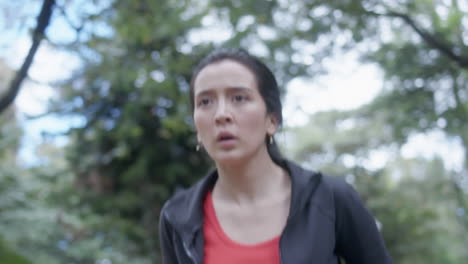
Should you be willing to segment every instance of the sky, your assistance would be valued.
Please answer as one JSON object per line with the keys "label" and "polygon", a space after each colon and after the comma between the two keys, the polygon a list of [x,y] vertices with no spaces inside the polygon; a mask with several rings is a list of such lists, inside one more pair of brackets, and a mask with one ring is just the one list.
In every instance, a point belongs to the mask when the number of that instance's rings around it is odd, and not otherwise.
{"label": "sky", "polygon": [[[330,59],[328,74],[317,78],[312,81],[304,79],[295,79],[287,86],[287,94],[284,100],[285,127],[303,125],[307,120],[307,116],[315,112],[335,109],[342,110],[349,110],[371,101],[380,92],[383,81],[383,74],[375,65],[367,64],[361,64],[354,53],[346,53]],[[56,96],[56,88],[46,84],[67,78],[80,65],[79,60],[71,54],[57,50],[43,42],[37,53],[29,72],[32,80],[25,82],[15,102],[18,112],[18,118],[25,130],[20,151],[20,160],[27,165],[35,165],[40,159],[35,153],[35,147],[42,142],[41,134],[63,132],[71,127],[80,125],[80,119],[63,119],[53,116],[32,120],[27,120],[26,115],[38,115],[47,111],[48,100]],[[464,157],[463,150],[461,143],[454,140],[448,140],[443,132],[435,130],[425,134],[414,134],[410,139],[401,149],[401,153],[405,158],[418,157],[431,158],[435,156],[444,157],[445,167],[460,171]],[[4,38],[0,42],[0,58],[6,61],[8,65],[14,69],[19,68],[31,44],[27,31],[23,30],[13,33],[3,34]],[[73,37],[63,20],[57,19],[51,23],[47,33],[56,40],[66,40]],[[387,158],[385,154],[376,152],[371,163],[377,168],[385,166]],[[60,146],[66,145],[67,139],[63,136],[57,136],[54,143]],[[0,36],[3,28],[0,18]]]}
{"label": "sky", "polygon": [[[61,133],[66,131],[73,126],[79,125],[78,120],[65,119],[50,115],[37,119],[30,119],[27,117],[40,115],[47,112],[48,101],[56,97],[56,88],[47,84],[61,80],[69,76],[74,68],[79,65],[78,60],[72,56],[68,54],[54,50],[46,45],[42,45],[38,51],[29,72],[30,79],[25,80],[15,101],[15,105],[17,109],[17,118],[24,128],[24,134],[21,145],[20,154],[20,161],[26,164],[35,164],[40,160],[35,153],[35,147],[42,143],[42,133]],[[16,41],[11,50],[5,54],[0,55],[12,68],[17,69],[28,51],[31,41],[27,38],[23,38]],[[67,141],[65,136],[57,136],[53,142],[62,147]]]}
{"label": "sky", "polygon": [[[29,78],[25,79],[18,95],[15,100],[17,119],[24,129],[19,155],[19,162],[25,165],[34,165],[39,163],[40,159],[35,153],[35,149],[43,140],[42,133],[57,133],[64,132],[71,127],[79,124],[79,120],[65,119],[50,115],[37,119],[28,119],[28,116],[36,116],[47,112],[48,102],[56,96],[56,88],[48,84],[62,80],[70,76],[73,70],[79,66],[79,60],[71,54],[52,48],[46,41],[42,41],[28,73]],[[19,0],[1,4],[3,13],[0,19],[0,57],[8,66],[15,70],[19,69],[31,45],[31,40],[28,31],[35,26],[36,18],[40,8],[41,1],[31,1]],[[57,11],[46,31],[47,35],[55,41],[66,41],[73,38],[70,30],[65,24],[63,20],[57,19]],[[57,136],[53,142],[60,146],[66,144],[66,136]]]}

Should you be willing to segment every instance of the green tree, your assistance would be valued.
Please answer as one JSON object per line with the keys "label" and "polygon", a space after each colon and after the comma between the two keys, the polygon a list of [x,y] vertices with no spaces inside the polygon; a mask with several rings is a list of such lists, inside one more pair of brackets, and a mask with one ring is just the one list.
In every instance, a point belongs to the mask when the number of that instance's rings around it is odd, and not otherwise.
{"label": "green tree", "polygon": [[[398,145],[389,143],[396,141],[392,137],[385,133],[388,129],[383,119],[378,119],[379,115],[369,118],[354,119],[354,111],[348,112],[332,111],[314,114],[306,126],[287,129],[288,145],[283,148],[294,159],[314,169],[319,170],[331,175],[342,175],[347,181],[355,186],[366,204],[370,209],[378,222],[388,249],[396,263],[461,263],[467,256],[463,249],[464,239],[463,227],[455,217],[458,206],[456,197],[452,190],[452,172],[446,170],[441,159],[428,160],[420,159],[408,160],[400,157]],[[386,155],[384,164],[375,159],[375,155]]]}
{"label": "green tree", "polygon": [[25,264],[29,263],[25,258],[12,251],[10,248],[9,249],[1,239],[0,241],[0,261],[5,264]]}
{"label": "green tree", "polygon": [[[375,62],[384,69],[387,77],[384,94],[366,107],[347,113],[334,112],[315,116],[313,120],[324,121],[308,127],[303,132],[312,142],[303,141],[301,154],[308,163],[326,165],[335,172],[346,175],[350,167],[363,173],[353,173],[365,180],[367,162],[377,150],[388,149],[396,152],[412,132],[426,131],[438,127],[455,137],[463,137],[466,126],[466,111],[462,105],[466,105],[466,69],[463,55],[466,51],[462,18],[466,12],[460,9],[457,0],[447,7],[443,2],[425,0],[392,2],[388,1],[220,1],[203,2],[186,0],[168,1],[116,1],[108,2],[97,11],[81,14],[83,21],[69,23],[77,30],[77,39],[66,47],[83,59],[83,66],[61,89],[61,98],[52,109],[65,114],[82,118],[84,125],[70,131],[72,142],[67,153],[79,192],[80,207],[88,208],[90,215],[101,215],[87,237],[92,239],[97,233],[111,238],[113,233],[124,234],[135,246],[132,256],[150,256],[157,260],[157,220],[161,204],[178,188],[192,183],[210,166],[207,157],[193,151],[196,141],[191,123],[187,92],[191,69],[206,51],[220,45],[247,47],[270,63],[283,86],[293,77],[302,76],[312,77],[324,71],[323,62],[333,53],[342,49],[360,52],[366,61]],[[401,208],[389,206],[391,213],[381,213],[383,228],[391,233],[408,221],[417,231],[417,220],[428,216],[423,226],[439,221],[439,211],[426,208],[413,212],[407,207],[401,209],[408,217],[399,222],[393,218]],[[388,196],[415,206],[419,198],[413,201],[406,188],[403,194],[385,185],[389,177],[381,181],[375,180],[375,188]],[[403,253],[398,247],[391,247],[401,261],[421,261],[423,256],[431,256],[425,247],[417,259],[417,251]],[[456,110],[433,99],[454,96],[451,83],[455,83],[459,103]],[[216,24],[223,29],[222,34],[207,37],[204,27]],[[408,234],[408,238],[416,237],[420,240],[440,231],[424,228],[425,235]],[[459,181],[443,181],[456,189],[463,199]],[[346,131],[346,122],[351,122],[353,131]],[[59,7],[64,15],[70,14],[65,7]],[[84,240],[66,240],[76,245]],[[449,10],[449,16],[436,10]],[[437,89],[441,84],[451,88]]]}
{"label": "green tree", "polygon": [[[19,145],[19,141],[21,133],[21,130],[18,126],[15,119],[15,108],[7,109],[1,117],[0,115],[0,217],[8,213],[9,205],[9,200],[13,198],[8,190],[12,187],[6,179],[6,174],[8,173],[16,167],[16,155]],[[0,237],[0,262],[13,264],[16,263],[27,263],[16,251],[10,247],[8,240],[4,241],[3,233]],[[1,85],[8,82],[12,77],[13,71],[0,60],[0,92],[7,88]]]}
{"label": "green tree", "polygon": [[[291,9],[295,4],[300,6],[297,18],[313,21],[318,18],[329,22],[330,28],[337,33],[329,35],[333,38],[332,44],[339,48],[360,53],[363,62],[376,64],[384,71],[385,79],[383,92],[373,102],[359,110],[337,116],[335,121],[330,123],[329,129],[333,129],[334,125],[346,122],[355,124],[361,131],[369,136],[367,142],[355,142],[355,138],[343,135],[341,139],[342,147],[348,147],[356,143],[362,144],[357,153],[347,154],[362,156],[362,151],[367,152],[377,149],[393,148],[403,145],[411,135],[440,129],[452,140],[459,140],[465,150],[464,168],[460,171],[452,174],[451,180],[445,183],[452,187],[461,213],[455,216],[468,228],[468,198],[466,185],[468,174],[468,148],[467,142],[468,92],[468,59],[466,18],[468,11],[462,1],[455,0],[451,1],[424,0],[410,1],[370,1],[317,1],[300,3],[292,2]],[[370,133],[368,128],[381,128]],[[374,137],[377,132],[386,137]]]}
{"label": "green tree", "polygon": [[[109,29],[109,35],[92,28],[80,33],[84,40],[73,44],[73,51],[83,59],[83,67],[66,83],[61,91],[61,99],[53,107],[62,113],[83,118],[83,125],[70,131],[71,142],[67,154],[84,205],[90,205],[94,213],[105,216],[107,223],[93,230],[93,234],[101,233],[107,236],[115,232],[125,234],[129,240],[138,245],[135,249],[136,254],[158,258],[157,225],[161,205],[178,188],[188,186],[205,173],[210,165],[207,156],[195,151],[196,139],[191,123],[191,111],[188,100],[188,89],[191,72],[194,65],[206,52],[219,44],[214,40],[196,40],[203,32],[202,21],[213,19],[229,25],[226,32],[232,36],[223,43],[228,46],[247,46],[255,43],[268,49],[263,56],[268,60],[275,58],[275,54],[283,54],[283,61],[273,65],[285,81],[293,74],[305,73],[302,63],[293,64],[286,59],[291,53],[287,40],[290,35],[283,35],[270,39],[254,38],[262,22],[267,25],[273,22],[258,11],[268,8],[270,13],[277,4],[241,4],[234,9],[226,2],[201,3],[197,1],[142,1],[114,1],[86,23]],[[245,29],[237,31],[238,20],[242,18],[247,24]],[[254,24],[248,24],[249,16],[253,16]]]}

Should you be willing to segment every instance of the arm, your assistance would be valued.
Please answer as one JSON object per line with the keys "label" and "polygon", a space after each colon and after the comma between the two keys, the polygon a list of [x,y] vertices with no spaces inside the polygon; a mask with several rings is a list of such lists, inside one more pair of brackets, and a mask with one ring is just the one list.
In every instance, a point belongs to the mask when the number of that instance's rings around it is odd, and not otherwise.
{"label": "arm", "polygon": [[165,211],[165,205],[160,213],[159,228],[160,250],[161,258],[163,264],[172,264],[177,262],[173,245],[172,237],[171,232],[172,234],[172,228],[166,216]]}
{"label": "arm", "polygon": [[334,194],[335,198],[336,222],[337,254],[343,257],[347,264],[389,264],[393,263],[391,258],[386,249],[382,238],[377,228],[374,218],[369,211],[364,205],[357,192],[349,185],[343,181],[337,181]]}

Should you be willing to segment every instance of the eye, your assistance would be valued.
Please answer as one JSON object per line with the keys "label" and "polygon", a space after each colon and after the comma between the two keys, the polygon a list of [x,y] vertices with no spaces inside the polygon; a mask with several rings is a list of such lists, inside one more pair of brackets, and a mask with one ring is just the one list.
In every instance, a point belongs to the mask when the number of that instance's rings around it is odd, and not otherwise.
{"label": "eye", "polygon": [[247,96],[240,94],[236,94],[238,95],[234,95],[232,99],[234,102],[239,103],[243,102],[247,100]]}
{"label": "eye", "polygon": [[209,105],[212,101],[210,98],[204,97],[206,98],[202,98],[198,101],[197,106],[201,107]]}

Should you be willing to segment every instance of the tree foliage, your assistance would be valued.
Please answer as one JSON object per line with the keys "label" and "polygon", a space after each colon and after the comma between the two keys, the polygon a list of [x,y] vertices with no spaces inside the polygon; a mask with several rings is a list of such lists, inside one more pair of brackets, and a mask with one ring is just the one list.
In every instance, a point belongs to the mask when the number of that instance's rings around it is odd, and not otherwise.
{"label": "tree foliage", "polygon": [[[343,158],[342,153],[365,159],[371,157],[377,149],[397,143],[404,143],[412,131],[426,131],[438,126],[437,121],[448,114],[439,110],[441,102],[434,100],[438,84],[457,75],[457,85],[466,82],[466,72],[456,58],[461,57],[464,46],[460,37],[464,30],[460,20],[438,14],[432,1],[412,1],[398,3],[367,1],[316,1],[312,2],[290,1],[253,2],[215,1],[204,3],[188,1],[114,1],[110,10],[96,19],[112,28],[113,33],[106,36],[94,34],[80,45],[81,55],[87,59],[82,71],[77,73],[63,93],[66,104],[62,104],[61,109],[85,117],[84,127],[72,131],[74,142],[69,155],[79,185],[91,191],[85,196],[97,212],[139,223],[124,231],[135,241],[151,241],[141,249],[147,254],[156,247],[154,228],[161,203],[179,186],[187,186],[205,171],[208,164],[207,159],[194,152],[195,141],[187,98],[187,92],[191,69],[205,52],[218,44],[247,47],[271,63],[282,84],[297,76],[313,76],[324,71],[321,61],[340,49],[362,51],[364,60],[378,63],[386,73],[386,88],[383,94],[368,106],[343,116],[354,115],[358,123],[365,124],[355,128],[369,137],[356,137],[354,133],[339,133],[338,142],[326,139],[331,144],[321,144],[323,156],[332,160]],[[424,209],[402,220],[385,224],[392,227],[412,223],[408,229],[416,230],[417,219],[425,218],[428,226],[437,221],[439,213]],[[223,39],[204,39],[203,26],[208,27],[212,19],[230,36]],[[447,123],[447,132],[450,123],[458,124],[453,135],[462,137],[464,115],[458,111]],[[399,253],[400,248],[391,246],[399,260],[411,262],[421,251],[416,250],[412,253]],[[408,242],[414,239],[422,241],[439,231],[427,230],[427,235],[408,234]],[[328,129],[324,126],[318,127],[317,133],[327,134],[336,129],[333,122]],[[411,196],[398,195],[399,203],[413,201]],[[398,193],[382,188],[381,193],[388,193],[387,201]],[[388,207],[394,211],[384,216],[391,217],[401,207]],[[463,12],[455,7],[446,7],[454,14]],[[424,23],[427,19],[438,22],[433,24]],[[338,164],[328,163],[332,167],[339,168]],[[388,30],[388,36],[378,33]],[[432,54],[430,61],[424,54]],[[344,148],[338,151],[332,146]]]}
{"label": "tree foliage", "polygon": [[[157,224],[161,205],[178,188],[188,186],[205,173],[209,165],[207,157],[195,151],[196,139],[191,123],[191,111],[188,100],[188,87],[192,68],[199,59],[217,44],[217,40],[196,40],[203,32],[203,20],[218,19],[228,25],[226,31],[233,36],[224,45],[246,46],[256,42],[252,40],[261,24],[247,28],[237,36],[235,29],[241,10],[247,9],[254,15],[255,22],[270,23],[271,19],[256,14],[255,8],[271,8],[275,6],[238,6],[239,13],[227,3],[217,2],[204,4],[194,1],[113,1],[111,9],[106,9],[96,20],[112,29],[112,34],[106,35],[90,33],[90,38],[78,44],[74,51],[84,59],[84,67],[66,84],[67,88],[62,90],[62,101],[55,105],[62,113],[83,117],[83,126],[72,130],[70,134],[73,141],[67,154],[75,174],[77,186],[83,190],[83,199],[92,205],[93,211],[114,220],[112,227],[126,234],[131,241],[139,244],[138,253],[157,258]],[[268,61],[275,52],[289,58],[289,46],[285,40],[288,36],[280,36],[257,43],[269,48],[263,55]],[[298,73],[305,67],[300,63],[293,64],[285,60],[274,67],[286,79],[293,72]],[[271,47],[264,44],[272,41]],[[113,231],[100,229],[105,233]]]}
{"label": "tree foliage", "polygon": [[[66,23],[77,33],[74,40],[51,43],[76,55],[83,63],[66,83],[60,84],[59,96],[50,111],[82,120],[82,125],[69,130],[70,144],[63,150],[44,143],[40,148],[43,164],[35,168],[1,171],[0,210],[9,210],[8,214],[0,215],[0,222],[9,227],[9,232],[2,234],[9,247],[38,263],[151,263],[158,259],[157,224],[161,204],[179,188],[190,185],[206,172],[211,163],[206,155],[195,151],[196,140],[188,97],[188,88],[192,68],[207,51],[219,46],[244,47],[269,63],[283,88],[295,77],[311,78],[325,72],[328,57],[343,50],[358,53],[363,61],[375,64],[385,72],[384,91],[372,102],[355,110],[343,112],[335,111],[314,114],[306,126],[289,130],[287,152],[298,161],[331,174],[342,175],[355,186],[378,219],[388,247],[396,263],[459,263],[468,259],[461,246],[467,243],[466,231],[468,227],[467,207],[466,182],[467,161],[462,172],[446,170],[440,160],[405,159],[400,157],[400,149],[411,135],[439,129],[462,143],[468,150],[467,127],[468,95],[466,57],[466,9],[461,1],[418,0],[414,1],[358,1],[328,0],[306,1],[288,0],[268,1],[182,0],[92,1],[73,0],[57,2],[57,18]],[[17,139],[2,137],[9,128],[2,123],[0,143],[9,142],[9,149],[16,149]],[[375,166],[378,155],[386,155],[387,164]]]}

